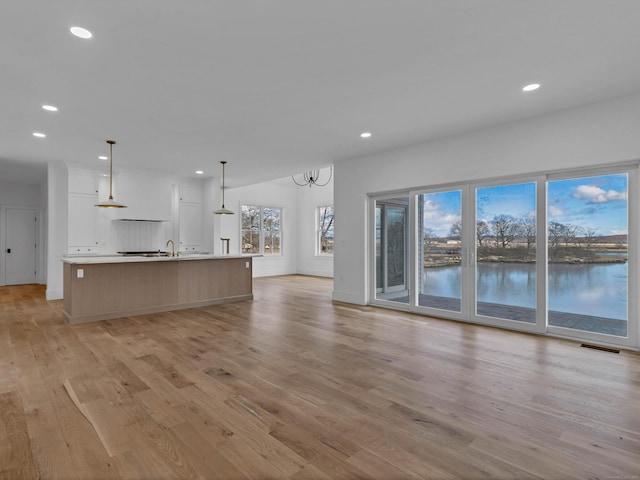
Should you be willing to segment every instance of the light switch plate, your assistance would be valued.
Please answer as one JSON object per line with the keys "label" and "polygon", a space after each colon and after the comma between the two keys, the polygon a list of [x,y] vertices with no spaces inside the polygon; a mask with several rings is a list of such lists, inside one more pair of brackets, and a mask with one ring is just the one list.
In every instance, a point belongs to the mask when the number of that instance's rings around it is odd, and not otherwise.
{"label": "light switch plate", "polygon": [[84,276],[84,269],[78,269],[77,272],[77,278],[83,278]]}

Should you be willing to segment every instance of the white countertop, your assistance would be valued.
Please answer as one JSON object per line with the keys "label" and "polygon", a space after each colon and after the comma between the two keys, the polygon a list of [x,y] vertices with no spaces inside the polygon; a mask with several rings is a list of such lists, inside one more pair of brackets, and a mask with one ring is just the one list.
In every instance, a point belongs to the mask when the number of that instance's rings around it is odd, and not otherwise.
{"label": "white countertop", "polygon": [[256,257],[262,255],[250,254],[226,255],[200,254],[182,254],[173,257],[169,256],[137,256],[113,254],[114,255],[102,255],[83,256],[68,255],[61,258],[62,262],[70,264],[102,264],[125,263],[155,262],[178,261],[212,260],[221,259],[244,258]]}

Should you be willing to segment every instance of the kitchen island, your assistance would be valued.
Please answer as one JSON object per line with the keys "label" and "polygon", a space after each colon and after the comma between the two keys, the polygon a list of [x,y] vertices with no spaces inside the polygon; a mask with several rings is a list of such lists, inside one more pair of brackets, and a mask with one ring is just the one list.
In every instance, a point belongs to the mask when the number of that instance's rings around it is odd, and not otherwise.
{"label": "kitchen island", "polygon": [[79,257],[69,256],[62,258],[64,275],[63,314],[66,321],[72,324],[82,323],[225,303],[252,300],[252,255],[232,255],[218,256],[201,254],[178,256],[138,256],[100,255]]}

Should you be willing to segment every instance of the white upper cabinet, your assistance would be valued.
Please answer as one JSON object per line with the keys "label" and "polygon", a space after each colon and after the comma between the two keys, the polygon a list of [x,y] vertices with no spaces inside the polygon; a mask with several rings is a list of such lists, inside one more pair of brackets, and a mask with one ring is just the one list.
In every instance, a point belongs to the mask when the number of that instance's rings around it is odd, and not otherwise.
{"label": "white upper cabinet", "polygon": [[179,241],[180,251],[186,252],[191,251],[201,251],[203,239],[203,217],[202,194],[202,186],[191,184],[181,184],[178,186],[179,196],[179,208],[178,212],[179,218]]}
{"label": "white upper cabinet", "polygon": [[99,209],[95,206],[98,201],[98,194],[69,193],[68,200],[68,253],[75,254],[85,254],[98,253],[100,248],[99,241]]}
{"label": "white upper cabinet", "polygon": [[68,198],[68,254],[93,254],[98,253],[100,249],[99,226],[100,216],[99,209],[94,205],[98,204],[99,174],[95,172],[69,169],[68,178],[69,191]]}
{"label": "white upper cabinet", "polygon": [[180,251],[200,251],[203,238],[203,234],[202,215],[203,213],[201,204],[187,203],[180,203]]}

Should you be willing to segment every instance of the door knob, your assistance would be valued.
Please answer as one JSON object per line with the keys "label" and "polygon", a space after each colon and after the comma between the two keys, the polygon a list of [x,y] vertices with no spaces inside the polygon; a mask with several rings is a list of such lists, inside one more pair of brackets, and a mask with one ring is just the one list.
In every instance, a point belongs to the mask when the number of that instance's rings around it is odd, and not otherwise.
{"label": "door knob", "polygon": [[11,253],[11,249],[9,247],[6,251],[6,253]]}

